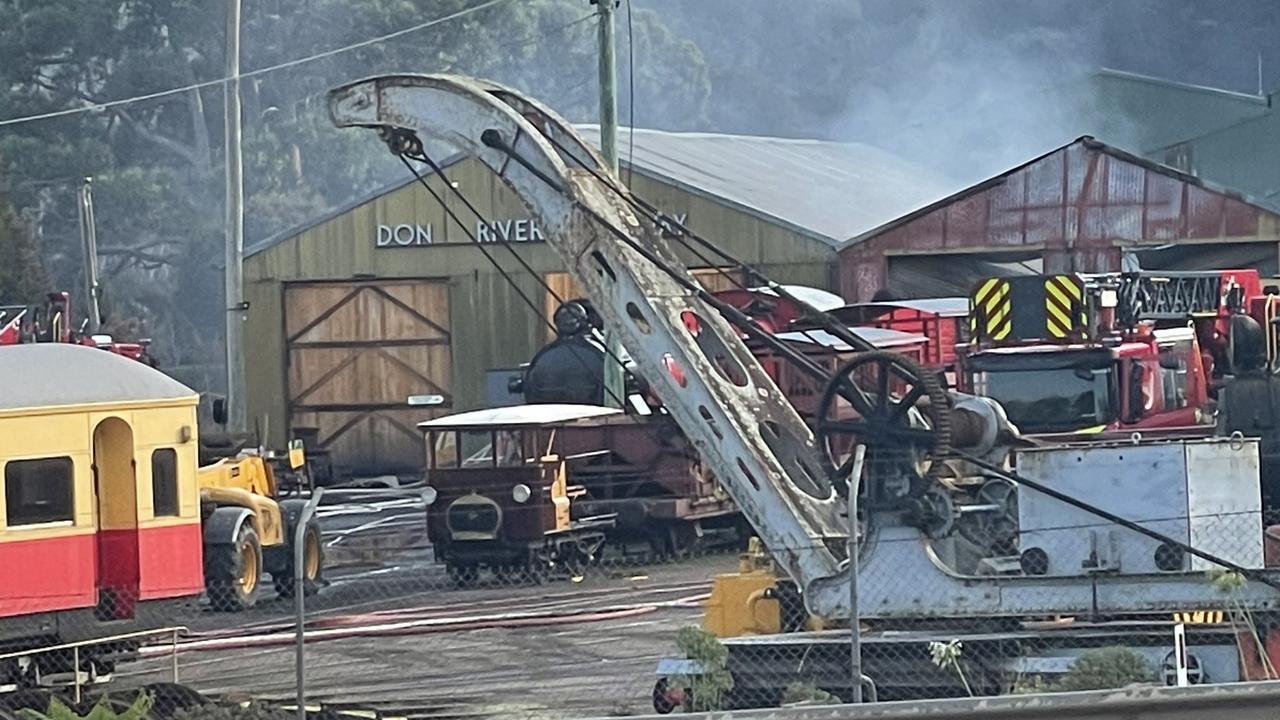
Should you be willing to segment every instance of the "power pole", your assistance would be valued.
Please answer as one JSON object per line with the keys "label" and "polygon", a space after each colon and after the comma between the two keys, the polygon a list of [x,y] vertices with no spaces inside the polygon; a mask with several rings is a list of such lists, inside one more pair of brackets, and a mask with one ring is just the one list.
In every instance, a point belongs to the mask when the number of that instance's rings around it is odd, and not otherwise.
{"label": "power pole", "polygon": [[599,103],[601,150],[606,161],[616,174],[619,168],[617,145],[616,55],[614,25],[614,11],[617,0],[591,0],[597,5],[599,58],[598,68],[599,76]]}
{"label": "power pole", "polygon": [[232,432],[244,432],[247,427],[247,420],[243,348],[243,316],[244,312],[242,267],[243,255],[243,191],[241,141],[241,118],[239,77],[241,0],[228,0],[226,63],[227,82],[224,86],[226,179],[225,200],[225,318],[228,427]]}
{"label": "power pole", "polygon": [[[614,26],[614,13],[618,0],[589,0],[597,6],[598,22],[598,59],[600,135],[602,155],[616,176],[619,169],[617,138],[616,53]],[[624,404],[625,382],[625,372],[620,362],[613,360],[621,356],[621,347],[614,334],[606,329],[604,340],[607,355],[604,366],[604,393],[603,404],[611,406]]]}
{"label": "power pole", "polygon": [[79,192],[79,221],[84,257],[85,289],[86,293],[85,297],[88,320],[88,330],[90,334],[98,334],[101,328],[100,289],[98,274],[98,258],[96,242],[96,222],[94,212],[92,194],[92,178],[86,177],[82,182]]}

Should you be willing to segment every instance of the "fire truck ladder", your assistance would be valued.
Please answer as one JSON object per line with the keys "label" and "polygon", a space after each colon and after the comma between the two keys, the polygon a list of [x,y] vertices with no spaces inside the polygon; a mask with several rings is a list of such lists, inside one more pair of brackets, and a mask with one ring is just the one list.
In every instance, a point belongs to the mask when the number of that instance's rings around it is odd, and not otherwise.
{"label": "fire truck ladder", "polygon": [[1131,327],[1142,321],[1183,320],[1193,316],[1216,315],[1226,306],[1233,310],[1239,308],[1241,300],[1238,289],[1233,293],[1231,279],[1219,271],[1161,273],[1149,272],[1127,273],[1120,275],[1114,285],[1117,295],[1117,320],[1127,327]]}

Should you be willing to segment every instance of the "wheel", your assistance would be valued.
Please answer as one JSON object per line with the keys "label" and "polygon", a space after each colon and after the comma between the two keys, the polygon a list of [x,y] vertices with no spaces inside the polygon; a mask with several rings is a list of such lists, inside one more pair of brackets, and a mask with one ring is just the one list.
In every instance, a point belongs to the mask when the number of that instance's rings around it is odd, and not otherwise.
{"label": "wheel", "polygon": [[852,472],[853,449],[858,443],[867,446],[866,462],[882,476],[891,464],[922,479],[940,470],[939,459],[949,451],[950,436],[949,399],[934,373],[926,371],[905,356],[885,351],[870,351],[857,354],[841,366],[827,386],[819,404],[817,435],[837,482],[844,479]]}
{"label": "wheel", "polygon": [[[305,596],[316,595],[323,581],[324,556],[321,533],[318,524],[311,520],[304,531],[303,540],[303,570],[302,577]],[[296,576],[294,570],[294,549],[291,536],[290,543],[282,571],[272,576],[276,591],[283,598],[294,598]]]}
{"label": "wheel", "polygon": [[262,566],[262,551],[258,535],[250,523],[246,522],[239,528],[233,544],[206,546],[206,588],[212,608],[224,612],[237,612],[252,608],[255,604]]}
{"label": "wheel", "polygon": [[699,535],[696,523],[681,522],[668,525],[667,532],[667,555],[676,562],[681,561],[689,558],[699,546]]}

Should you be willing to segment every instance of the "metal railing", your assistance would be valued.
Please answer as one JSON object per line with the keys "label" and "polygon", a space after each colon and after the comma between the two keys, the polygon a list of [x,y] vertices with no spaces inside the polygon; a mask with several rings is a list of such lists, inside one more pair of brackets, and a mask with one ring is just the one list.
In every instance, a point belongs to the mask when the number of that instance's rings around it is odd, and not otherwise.
{"label": "metal railing", "polygon": [[0,662],[70,650],[72,654],[72,669],[75,703],[81,702],[84,683],[80,667],[82,649],[90,647],[146,638],[169,636],[170,640],[171,674],[172,682],[176,684],[179,680],[178,643],[180,636],[188,632],[188,628],[183,626],[168,627],[114,635],[0,654]]}

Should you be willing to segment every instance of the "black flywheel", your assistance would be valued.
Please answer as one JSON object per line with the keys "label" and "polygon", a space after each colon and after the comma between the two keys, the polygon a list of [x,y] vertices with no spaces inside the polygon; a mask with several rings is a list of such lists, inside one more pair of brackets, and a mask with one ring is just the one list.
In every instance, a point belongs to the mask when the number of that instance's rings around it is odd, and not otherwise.
{"label": "black flywheel", "polygon": [[921,477],[928,477],[939,469],[938,459],[948,453],[950,440],[949,400],[936,375],[903,355],[886,351],[869,351],[857,354],[840,366],[824,391],[819,407],[816,431],[836,478],[844,478],[851,470],[853,448],[859,444],[866,445],[869,459],[878,463],[890,457],[910,461]]}

